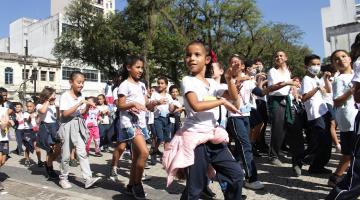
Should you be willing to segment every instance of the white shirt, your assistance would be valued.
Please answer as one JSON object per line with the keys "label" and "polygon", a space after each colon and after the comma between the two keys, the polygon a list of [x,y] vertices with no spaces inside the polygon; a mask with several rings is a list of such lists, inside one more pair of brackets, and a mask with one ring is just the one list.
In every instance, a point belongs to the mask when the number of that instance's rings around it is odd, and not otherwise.
{"label": "white shirt", "polygon": [[[118,89],[118,95],[124,95],[126,98],[126,103],[135,102],[145,106],[145,96],[147,95],[147,91],[144,83],[140,82],[136,83],[132,83],[127,80],[126,80],[121,83],[121,84]],[[128,128],[133,127],[133,125],[131,121],[132,118],[131,113],[130,115],[128,111],[120,111],[120,118],[121,128]],[[141,128],[145,128],[146,126],[146,111],[141,111],[140,113],[135,115],[139,118],[138,124]]]}
{"label": "white shirt", "polygon": [[183,124],[183,129],[192,132],[199,133],[197,132],[205,133],[211,131],[217,125],[217,121],[219,118],[219,107],[214,108],[206,111],[200,112],[195,112],[191,107],[185,96],[189,92],[194,92],[197,96],[198,101],[216,100],[216,96],[222,96],[224,91],[221,87],[219,83],[218,83],[213,79],[206,79],[210,85],[207,85],[202,81],[192,76],[185,76],[182,81],[182,90],[184,97],[184,105],[187,115]]}
{"label": "white shirt", "polygon": [[[255,80],[247,80],[243,82],[241,88],[239,92],[240,102],[240,112],[241,112],[243,107],[248,106],[250,106],[250,108],[256,108],[256,103],[252,93],[252,91],[256,86]],[[237,113],[233,113],[229,112],[229,116],[231,117],[238,116],[250,116],[250,109],[249,112]]]}
{"label": "white shirt", "polygon": [[37,114],[37,113],[33,112],[35,113],[31,113],[33,114],[33,118],[32,116],[30,121],[27,120],[30,118],[31,114],[27,112],[25,112],[23,116],[24,116],[24,129],[32,129],[32,128],[37,126],[36,120]]}
{"label": "white shirt", "polygon": [[[83,100],[85,98],[82,96],[78,96],[80,97],[75,98],[70,95],[70,91],[66,91],[61,95],[60,102],[60,111],[62,111],[67,110],[71,108]],[[81,117],[81,115],[80,110],[84,108],[86,105],[83,104],[82,106],[79,106],[75,112],[70,115],[73,117]]]}
{"label": "white shirt", "polygon": [[[306,101],[304,103],[305,108],[307,115],[308,121],[313,120],[318,118],[322,116],[328,112],[328,109],[326,103],[323,98],[321,91],[318,90],[313,96]],[[312,78],[306,75],[303,79],[302,84],[302,94],[305,94],[309,92],[315,88],[319,86],[323,87],[324,83],[317,77]]]}
{"label": "white shirt", "polygon": [[[353,131],[354,129],[355,118],[358,112],[355,107],[355,102],[352,94],[346,101],[344,104],[339,107],[336,108],[335,113],[336,120],[339,128],[341,132],[344,132]],[[334,79],[333,87],[334,99],[335,99],[342,95],[346,92],[351,88],[349,85],[351,82],[353,78],[354,74],[340,74],[339,76]]]}
{"label": "white shirt", "polygon": [[113,97],[114,101],[118,99],[118,87],[117,87],[115,88],[114,89],[112,92],[113,92]]}
{"label": "white shirt", "polygon": [[171,103],[172,105],[173,100],[170,94],[166,93],[165,96],[164,96],[157,92],[154,92],[151,97],[151,101],[158,101],[165,98],[166,100],[166,104],[159,105],[155,107],[154,113],[154,117],[157,118],[161,116],[162,117],[167,117],[170,111],[169,112],[169,107]]}
{"label": "white shirt", "polygon": [[96,108],[89,108],[88,112],[86,116],[85,122],[86,126],[91,127],[98,126],[98,119],[100,112],[100,110],[95,107]]}
{"label": "white shirt", "polygon": [[354,76],[352,80],[352,82],[360,82],[360,56],[353,64]]}
{"label": "white shirt", "polygon": [[109,109],[108,105],[98,105],[97,108],[100,112],[100,116],[101,118],[100,123],[103,124],[110,124],[109,115],[107,114],[103,114],[103,112],[109,111]]}
{"label": "white shirt", "polygon": [[[279,73],[279,71],[275,68],[271,68],[268,73],[268,85],[269,87],[277,83],[281,82],[285,82],[291,80],[291,74],[289,70],[287,70],[286,69],[285,74]],[[286,96],[288,95],[290,90],[290,86],[285,86],[285,87],[269,93],[269,95],[278,96]]]}
{"label": "white shirt", "polygon": [[24,125],[25,121],[24,123],[24,113],[22,112],[18,113],[15,113],[17,123],[18,123],[17,129],[19,130],[23,130],[25,128]]}
{"label": "white shirt", "polygon": [[[9,141],[9,136],[8,131],[10,130],[4,131],[6,130],[1,130],[0,135],[0,141]],[[6,115],[7,111],[8,113],[8,108],[4,107],[0,107],[0,118],[1,118]]]}
{"label": "white shirt", "polygon": [[[56,106],[54,105],[50,105],[49,103],[47,110],[45,114],[42,114],[38,112],[40,122],[51,123],[55,123],[56,121]],[[42,104],[38,104],[36,107],[36,109],[37,111],[43,107],[43,105]]]}
{"label": "white shirt", "polygon": [[111,88],[112,90],[112,85],[110,85],[106,84],[104,88],[104,92],[106,92],[105,95],[107,97],[111,97],[112,96],[112,92]]}

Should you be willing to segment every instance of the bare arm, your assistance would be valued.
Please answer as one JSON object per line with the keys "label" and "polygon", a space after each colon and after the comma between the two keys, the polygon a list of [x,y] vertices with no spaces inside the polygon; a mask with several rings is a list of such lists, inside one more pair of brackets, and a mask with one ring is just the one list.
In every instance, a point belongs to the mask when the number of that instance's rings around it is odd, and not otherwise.
{"label": "bare arm", "polygon": [[308,100],[316,94],[316,92],[320,90],[320,87],[317,87],[308,92],[302,95],[302,99],[304,102]]}
{"label": "bare arm", "polygon": [[339,107],[343,105],[348,99],[350,96],[354,94],[354,92],[355,88],[350,88],[352,89],[347,90],[343,95],[339,96],[335,99],[334,100],[334,107]]}

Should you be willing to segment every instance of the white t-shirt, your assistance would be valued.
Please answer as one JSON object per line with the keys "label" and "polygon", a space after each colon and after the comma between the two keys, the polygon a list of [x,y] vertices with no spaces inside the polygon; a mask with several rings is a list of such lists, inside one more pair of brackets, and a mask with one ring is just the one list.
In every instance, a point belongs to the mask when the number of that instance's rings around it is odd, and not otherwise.
{"label": "white t-shirt", "polygon": [[86,116],[85,122],[86,126],[91,127],[98,126],[98,119],[100,112],[100,110],[95,107],[96,108],[89,108],[88,112]]}
{"label": "white t-shirt", "polygon": [[104,88],[105,96],[107,97],[111,97],[112,95],[112,89],[111,91],[112,85],[110,85],[106,84]]}
{"label": "white t-shirt", "polygon": [[148,125],[153,124],[154,124],[154,112],[148,111],[147,114],[147,121],[148,119],[147,123]]}
{"label": "white t-shirt", "polygon": [[360,82],[360,56],[353,64],[354,78],[353,76],[352,82]]}
{"label": "white t-shirt", "polygon": [[[45,114],[42,114],[38,112],[39,117],[39,121],[41,122],[50,123],[55,123],[56,121],[56,106],[54,105],[50,105],[49,103],[47,110]],[[37,111],[43,107],[43,105],[42,104],[38,104],[36,107],[36,109]]]}
{"label": "white t-shirt", "polygon": [[[4,131],[6,130],[1,130],[0,135],[0,141],[9,141],[9,136],[8,131],[10,130]],[[8,112],[8,108],[4,107],[0,107],[0,118],[1,118]]]}
{"label": "white t-shirt", "polygon": [[[286,70],[285,74],[281,74],[276,68],[271,68],[268,73],[268,85],[269,87],[277,83],[281,82],[285,82],[291,80],[291,74],[289,70]],[[290,86],[285,86],[285,87],[269,93],[269,95],[278,96],[286,96],[288,95],[290,90]]]}
{"label": "white t-shirt", "polygon": [[118,99],[118,87],[117,87],[115,88],[114,89],[112,92],[113,92],[113,97],[114,101]]}
{"label": "white t-shirt", "polygon": [[98,105],[97,108],[100,112],[100,123],[103,124],[110,124],[109,115],[107,114],[103,114],[103,112],[108,111],[109,111],[109,109],[108,105]]}
{"label": "white t-shirt", "polygon": [[[66,91],[61,95],[60,102],[60,111],[62,111],[67,110],[71,108],[83,100],[84,100],[84,97],[82,96],[76,97],[78,98],[74,98],[70,95],[70,91]],[[80,105],[75,112],[70,115],[73,117],[81,117],[81,113],[80,110],[85,108],[86,105],[84,103],[81,107]]]}
{"label": "white t-shirt", "polygon": [[222,96],[224,91],[219,83],[218,83],[213,79],[206,79],[210,85],[207,85],[202,81],[192,76],[185,76],[182,81],[182,90],[184,97],[184,105],[187,115],[183,124],[183,129],[192,132],[199,133],[197,132],[205,133],[209,132],[217,125],[217,121],[219,118],[219,107],[214,108],[206,111],[200,112],[196,112],[192,109],[187,100],[184,96],[189,92],[193,92],[197,95],[198,101],[216,100],[216,96]]}
{"label": "white t-shirt", "polygon": [[[147,95],[147,91],[144,83],[140,82],[136,83],[132,83],[127,80],[126,80],[121,83],[121,84],[118,89],[118,95],[124,95],[126,98],[126,103],[135,102],[145,106],[145,96]],[[120,111],[120,118],[121,128],[128,128],[133,127],[133,125],[131,121],[132,117],[130,113],[127,111]],[[145,128],[146,126],[146,111],[143,111],[138,114],[135,115],[138,117],[138,124],[141,128]]]}
{"label": "white t-shirt", "polygon": [[37,114],[38,113],[33,113],[33,118],[32,116],[30,121],[28,121],[28,120],[31,115],[30,113],[26,112],[25,112],[23,116],[24,116],[24,129],[31,129],[36,126],[37,126],[36,120]]}
{"label": "white t-shirt", "polygon": [[[321,91],[317,91],[313,96],[306,101],[304,103],[305,108],[307,115],[308,121],[313,120],[318,118],[322,116],[328,112],[328,109],[326,103],[323,98]],[[302,84],[302,94],[305,94],[309,92],[315,88],[319,86],[323,87],[324,83],[317,77],[312,78],[306,75],[303,79]]]}
{"label": "white t-shirt", "polygon": [[[251,108],[256,108],[256,103],[254,97],[254,96],[252,93],[252,91],[256,86],[255,80],[247,80],[243,82],[241,88],[239,92],[240,102],[240,113],[243,109],[243,107],[248,106]],[[229,116],[231,117],[238,116],[250,116],[250,109],[249,112],[244,112],[239,114],[237,113],[233,113],[229,112]]]}
{"label": "white t-shirt", "polygon": [[[354,95],[351,95],[344,104],[339,107],[336,108],[335,113],[337,123],[340,130],[340,131],[344,132],[353,131],[354,129],[355,118],[358,112],[355,107],[355,102],[353,96]],[[346,92],[351,88],[349,85],[351,82],[353,78],[354,74],[340,74],[339,76],[334,79],[333,87],[334,99],[335,99],[342,95]]]}
{"label": "white t-shirt", "polygon": [[154,117],[157,118],[161,116],[162,117],[167,117],[169,113],[169,107],[171,103],[172,105],[173,100],[170,94],[166,93],[165,96],[164,96],[157,92],[154,92],[151,97],[151,101],[158,101],[165,98],[167,101],[167,103],[165,104],[159,105],[155,107],[154,113]]}
{"label": "white t-shirt", "polygon": [[24,123],[25,123],[24,120],[24,113],[22,112],[18,113],[15,113],[17,123],[18,123],[17,129],[19,130],[23,130],[25,128]]}

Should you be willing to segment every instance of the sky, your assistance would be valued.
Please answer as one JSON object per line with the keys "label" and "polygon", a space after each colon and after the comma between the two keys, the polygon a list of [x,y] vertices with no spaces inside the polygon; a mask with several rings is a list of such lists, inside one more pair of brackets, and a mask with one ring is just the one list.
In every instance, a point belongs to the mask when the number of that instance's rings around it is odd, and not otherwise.
{"label": "sky", "polygon": [[[267,22],[284,23],[290,24],[298,26],[300,30],[304,32],[303,41],[302,39],[303,44],[308,46],[314,53],[323,57],[324,53],[322,31],[321,17],[320,8],[329,6],[329,0],[257,0],[257,4],[263,15],[263,19]],[[50,16],[50,0],[1,0],[2,5],[0,7],[0,38],[5,37],[9,35],[9,24],[19,18],[26,17],[37,19],[44,19]],[[126,0],[116,0],[116,9],[121,10],[126,4]]]}

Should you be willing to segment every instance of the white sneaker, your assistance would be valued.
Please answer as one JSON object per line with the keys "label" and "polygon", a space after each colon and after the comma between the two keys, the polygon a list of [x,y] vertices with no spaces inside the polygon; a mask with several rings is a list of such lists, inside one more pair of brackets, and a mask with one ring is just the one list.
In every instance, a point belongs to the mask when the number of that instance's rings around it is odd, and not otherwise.
{"label": "white sneaker", "polygon": [[97,177],[93,178],[95,177],[87,179],[86,178],[85,185],[85,189],[89,188],[95,184],[95,183],[101,179],[101,177]]}
{"label": "white sneaker", "polygon": [[64,189],[68,189],[72,187],[72,186],[68,180],[67,179],[63,179],[59,181],[59,185]]}
{"label": "white sneaker", "polygon": [[121,183],[119,182],[121,182],[120,177],[115,170],[111,170],[110,177],[109,176],[110,180],[111,180],[115,182]]}
{"label": "white sneaker", "polygon": [[151,180],[151,176],[149,176],[144,173],[142,177],[142,181],[144,181]]}
{"label": "white sneaker", "polygon": [[259,181],[255,181],[251,183],[250,183],[246,181],[244,187],[245,185],[245,189],[246,188],[254,190],[259,190],[264,188],[264,185]]}

